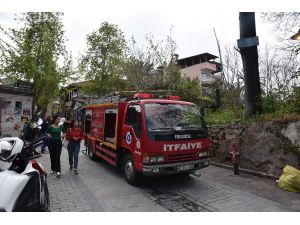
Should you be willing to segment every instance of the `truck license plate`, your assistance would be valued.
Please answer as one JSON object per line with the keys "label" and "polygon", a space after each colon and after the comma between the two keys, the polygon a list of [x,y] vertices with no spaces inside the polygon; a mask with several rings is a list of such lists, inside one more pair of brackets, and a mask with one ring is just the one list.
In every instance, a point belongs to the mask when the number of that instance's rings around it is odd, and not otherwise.
{"label": "truck license plate", "polygon": [[177,171],[183,171],[190,170],[194,168],[194,165],[180,165],[182,166],[177,166]]}

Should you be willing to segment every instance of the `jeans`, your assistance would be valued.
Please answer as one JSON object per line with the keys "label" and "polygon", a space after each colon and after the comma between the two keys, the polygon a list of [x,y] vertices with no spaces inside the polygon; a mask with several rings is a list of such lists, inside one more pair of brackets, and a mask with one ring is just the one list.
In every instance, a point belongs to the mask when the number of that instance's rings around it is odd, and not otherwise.
{"label": "jeans", "polygon": [[60,159],[62,148],[62,141],[59,139],[49,139],[49,149],[51,164],[51,170],[57,172],[61,172],[61,168]]}
{"label": "jeans", "polygon": [[41,152],[44,152],[46,147],[48,146],[48,138],[47,134],[44,134],[43,142],[41,148]]}
{"label": "jeans", "polygon": [[74,163],[74,169],[77,169],[78,167],[78,157],[80,149],[80,143],[73,142],[69,141],[68,147],[69,159],[69,164],[71,168],[73,165],[73,161]]}

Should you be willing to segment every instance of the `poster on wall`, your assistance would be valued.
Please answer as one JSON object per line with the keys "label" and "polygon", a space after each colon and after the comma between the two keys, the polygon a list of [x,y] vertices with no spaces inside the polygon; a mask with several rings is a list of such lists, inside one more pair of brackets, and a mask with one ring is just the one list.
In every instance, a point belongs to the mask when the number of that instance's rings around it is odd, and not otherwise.
{"label": "poster on wall", "polygon": [[29,121],[29,117],[27,116],[21,116],[21,122],[23,123],[27,123]]}
{"label": "poster on wall", "polygon": [[14,117],[12,116],[7,116],[5,120],[6,123],[13,123],[14,121]]}
{"label": "poster on wall", "polygon": [[19,136],[22,129],[24,125],[24,123],[29,121],[31,117],[32,97],[15,95],[13,94],[6,94],[0,93],[0,97],[4,99],[8,102],[4,107],[0,109],[1,114],[0,115],[0,136],[4,137]]}
{"label": "poster on wall", "polygon": [[9,106],[5,108],[3,112],[3,115],[13,115],[13,107]]}
{"label": "poster on wall", "polygon": [[29,109],[23,109],[23,115],[31,115],[31,110]]}

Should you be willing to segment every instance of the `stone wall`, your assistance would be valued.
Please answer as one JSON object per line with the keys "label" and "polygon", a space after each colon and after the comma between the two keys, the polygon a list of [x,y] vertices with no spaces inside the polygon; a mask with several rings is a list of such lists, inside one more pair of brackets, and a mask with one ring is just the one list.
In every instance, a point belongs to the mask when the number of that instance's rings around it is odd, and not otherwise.
{"label": "stone wall", "polygon": [[273,121],[268,122],[256,122],[243,125],[230,125],[210,126],[209,129],[210,137],[213,148],[213,159],[218,162],[229,164],[231,163],[230,158],[231,157],[230,152],[234,143],[236,143],[241,154],[240,159],[240,166],[247,169],[250,169],[266,173],[276,176],[280,176],[285,165],[289,165],[300,168],[300,137],[300,121],[297,122]]}

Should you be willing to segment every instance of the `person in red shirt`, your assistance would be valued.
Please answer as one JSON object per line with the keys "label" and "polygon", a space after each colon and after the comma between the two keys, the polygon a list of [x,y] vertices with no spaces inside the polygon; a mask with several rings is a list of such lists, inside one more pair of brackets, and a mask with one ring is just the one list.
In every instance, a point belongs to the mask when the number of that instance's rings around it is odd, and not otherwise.
{"label": "person in red shirt", "polygon": [[83,138],[83,134],[82,130],[79,126],[79,121],[77,120],[72,120],[70,126],[66,133],[66,138],[69,142],[68,146],[69,160],[70,169],[72,170],[74,165],[74,173],[76,174],[80,173],[78,171],[78,157],[80,149],[80,145],[81,141]]}

